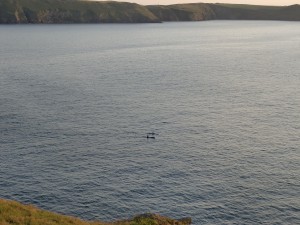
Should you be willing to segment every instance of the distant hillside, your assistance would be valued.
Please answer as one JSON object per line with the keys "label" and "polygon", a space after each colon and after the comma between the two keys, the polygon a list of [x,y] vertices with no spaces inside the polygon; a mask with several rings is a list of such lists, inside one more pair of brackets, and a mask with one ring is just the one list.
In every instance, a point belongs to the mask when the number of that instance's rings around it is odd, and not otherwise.
{"label": "distant hillside", "polygon": [[166,6],[158,5],[146,6],[150,11],[162,21],[196,21],[209,20],[216,19],[216,17],[215,13],[209,4],[201,3],[195,3],[193,4],[182,4],[170,5]]}
{"label": "distant hillside", "polygon": [[137,4],[122,2],[94,2],[70,0],[0,0],[0,23],[140,23],[159,22],[158,18],[150,12],[147,8]]}
{"label": "distant hillside", "polygon": [[250,5],[230,4],[216,4],[194,3],[189,4],[180,4],[164,6],[152,5],[154,6],[146,6],[150,11],[162,21],[191,21],[214,20],[279,20],[296,21],[300,21],[300,5],[294,5],[285,7],[265,6]]}
{"label": "distant hillside", "polygon": [[156,214],[145,214],[134,217],[133,219],[113,222],[109,223],[105,222],[93,221],[84,221],[74,217],[66,216],[51,212],[39,209],[33,206],[28,205],[24,205],[17,202],[0,199],[0,224],[3,225],[175,225],[191,225],[191,218],[184,218],[180,220],[174,220],[170,218],[161,216]]}
{"label": "distant hillside", "polygon": [[246,5],[222,4],[210,4],[210,8],[211,7],[215,14],[215,19],[224,20],[222,19],[231,20],[273,20],[300,21],[300,5],[294,5],[285,7],[273,6],[268,6]]}
{"label": "distant hillside", "polygon": [[144,6],[132,3],[106,1],[108,2],[95,2],[79,0],[0,0],[0,23],[144,23],[168,21],[192,21],[215,20],[277,20],[300,21],[300,5],[295,5],[284,7],[229,4],[209,4],[203,3],[183,4],[179,4],[164,6],[156,5],[148,6]]}

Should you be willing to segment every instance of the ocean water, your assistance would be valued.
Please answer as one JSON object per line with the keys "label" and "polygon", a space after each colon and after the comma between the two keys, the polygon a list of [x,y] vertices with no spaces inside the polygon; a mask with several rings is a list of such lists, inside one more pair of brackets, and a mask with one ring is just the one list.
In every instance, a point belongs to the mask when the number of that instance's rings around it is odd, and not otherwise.
{"label": "ocean water", "polygon": [[[153,24],[91,25],[0,25],[0,197],[32,204],[50,210],[87,219],[108,221],[130,217],[138,213],[152,212],[176,218],[191,216],[194,224],[300,224],[300,22],[252,21],[212,21]],[[146,139],[147,132],[157,132],[156,139]]]}

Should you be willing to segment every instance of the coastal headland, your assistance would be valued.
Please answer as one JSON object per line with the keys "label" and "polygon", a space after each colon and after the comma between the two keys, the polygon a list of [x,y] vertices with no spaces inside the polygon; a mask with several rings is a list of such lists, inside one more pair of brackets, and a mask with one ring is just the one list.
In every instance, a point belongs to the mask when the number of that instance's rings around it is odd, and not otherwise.
{"label": "coastal headland", "polygon": [[272,20],[295,21],[300,21],[300,5],[282,6],[263,6],[253,5],[231,4],[219,4],[197,3],[186,4],[164,5],[150,5],[146,6],[133,3],[107,1],[103,2],[79,0],[0,0],[0,24],[57,24],[80,23],[158,23],[166,21],[195,21],[218,20]]}

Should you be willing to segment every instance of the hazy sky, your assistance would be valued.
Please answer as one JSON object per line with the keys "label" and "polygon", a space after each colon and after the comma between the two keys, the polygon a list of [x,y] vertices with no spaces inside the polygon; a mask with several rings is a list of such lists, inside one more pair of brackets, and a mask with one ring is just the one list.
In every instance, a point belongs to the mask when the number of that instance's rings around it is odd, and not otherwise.
{"label": "hazy sky", "polygon": [[300,0],[202,0],[204,1],[200,0],[123,0],[121,1],[130,2],[135,2],[141,4],[147,5],[148,4],[162,4],[160,5],[167,4],[186,3],[198,2],[213,3],[217,3],[215,2],[221,3],[225,2],[226,3],[248,4],[265,5],[285,5],[300,4]]}

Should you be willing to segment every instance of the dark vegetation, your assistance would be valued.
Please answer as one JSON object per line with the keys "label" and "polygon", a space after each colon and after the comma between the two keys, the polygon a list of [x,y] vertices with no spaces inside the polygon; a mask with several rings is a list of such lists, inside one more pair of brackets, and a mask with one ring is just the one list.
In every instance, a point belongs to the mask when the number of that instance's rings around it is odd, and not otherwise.
{"label": "dark vegetation", "polygon": [[263,6],[251,5],[217,4],[210,4],[210,6],[215,13],[216,19],[235,20],[273,20],[300,21],[300,5],[295,5],[282,7],[276,6]]}
{"label": "dark vegetation", "polygon": [[91,221],[84,221],[74,217],[66,216],[51,212],[39,209],[33,206],[29,205],[24,205],[17,202],[0,199],[0,224],[3,225],[187,225],[191,224],[191,218],[184,218],[180,220],[176,220],[166,217],[161,216],[156,214],[147,214],[139,215],[131,219],[127,220],[119,221],[108,223],[109,222]]}
{"label": "dark vegetation", "polygon": [[106,1],[108,2],[94,2],[81,0],[0,0],[0,23],[143,23],[169,21],[192,21],[215,20],[277,20],[300,21],[300,5],[293,5],[284,7],[230,4],[208,4],[204,3],[180,4],[164,6],[158,5],[144,6],[132,3]]}
{"label": "dark vegetation", "polygon": [[199,21],[216,19],[216,16],[213,10],[210,5],[211,4],[200,3],[196,3],[194,4],[180,4],[164,6],[159,5],[147,6],[148,9],[156,16],[162,21]]}

